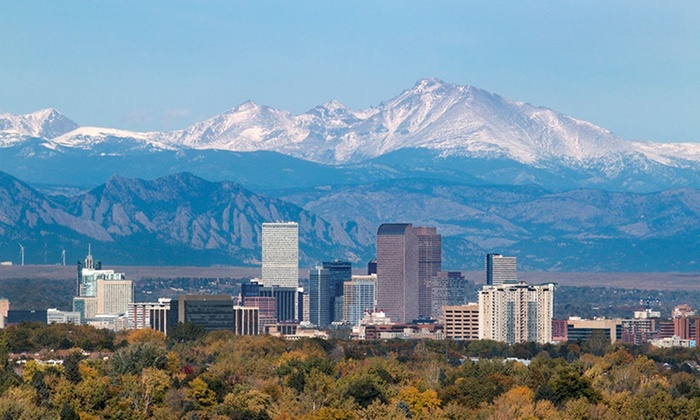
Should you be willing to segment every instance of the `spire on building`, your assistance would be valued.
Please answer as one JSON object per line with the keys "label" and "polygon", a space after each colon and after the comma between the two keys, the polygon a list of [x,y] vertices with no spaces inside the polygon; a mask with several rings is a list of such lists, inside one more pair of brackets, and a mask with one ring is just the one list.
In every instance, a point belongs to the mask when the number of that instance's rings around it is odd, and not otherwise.
{"label": "spire on building", "polygon": [[86,269],[93,270],[94,268],[94,262],[93,257],[91,253],[91,244],[89,244],[88,247],[88,254],[85,260],[84,268]]}

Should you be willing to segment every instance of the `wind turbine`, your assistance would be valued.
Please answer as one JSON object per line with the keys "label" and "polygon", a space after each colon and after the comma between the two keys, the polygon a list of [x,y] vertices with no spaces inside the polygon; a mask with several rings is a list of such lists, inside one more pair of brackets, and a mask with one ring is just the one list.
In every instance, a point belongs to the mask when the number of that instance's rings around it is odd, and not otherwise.
{"label": "wind turbine", "polygon": [[20,243],[18,241],[18,244],[20,248],[21,261],[21,265],[24,266],[25,254],[25,250],[24,246]]}

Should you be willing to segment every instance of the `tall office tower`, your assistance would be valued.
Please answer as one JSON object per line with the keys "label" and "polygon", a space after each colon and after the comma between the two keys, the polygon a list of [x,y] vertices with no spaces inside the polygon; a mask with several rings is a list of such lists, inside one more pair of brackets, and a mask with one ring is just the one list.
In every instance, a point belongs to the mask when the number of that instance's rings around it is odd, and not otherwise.
{"label": "tall office tower", "polygon": [[343,319],[351,325],[358,325],[366,312],[374,312],[376,309],[376,294],[377,274],[361,276],[356,275],[352,276],[352,280],[344,283],[343,306]]}
{"label": "tall office tower", "polygon": [[299,286],[299,276],[298,267],[299,257],[298,234],[298,224],[294,222],[279,222],[275,223],[263,223],[262,228],[262,281],[264,286],[293,287],[295,288]]}
{"label": "tall office tower", "polygon": [[430,282],[431,302],[432,306],[431,313],[432,318],[437,319],[443,317],[443,306],[451,306],[464,305],[468,303],[468,280],[462,276],[461,272],[439,272],[436,277],[433,277]]}
{"label": "tall office tower", "polygon": [[73,298],[73,311],[80,312],[82,320],[86,321],[101,315],[118,315],[127,313],[129,303],[133,302],[133,288],[131,280],[127,280],[124,273],[118,273],[113,270],[103,270],[100,263],[95,263],[89,247],[87,256],[82,264],[78,263],[77,288],[78,295]]}
{"label": "tall office tower", "polygon": [[381,224],[377,233],[377,309],[385,312],[386,316],[396,323],[410,323],[419,316],[418,306],[419,302],[419,284],[418,277],[419,243],[418,238],[411,224],[392,224]]}
{"label": "tall office tower", "polygon": [[432,227],[415,227],[414,230],[418,238],[419,247],[418,250],[418,263],[419,267],[418,271],[419,285],[419,317],[430,317],[432,313],[432,308],[430,286],[430,282],[442,269],[441,261],[442,249],[441,235],[436,233],[436,228]]}
{"label": "tall office tower", "polygon": [[127,314],[129,303],[133,302],[133,288],[131,280],[107,280],[99,279],[97,282],[97,315],[114,315]]}
{"label": "tall office tower", "polygon": [[330,279],[330,271],[326,268],[317,266],[309,270],[309,321],[314,325],[321,327],[330,325],[331,321],[331,305],[328,303],[331,302],[331,291],[332,285]]}
{"label": "tall office tower", "polygon": [[479,339],[488,339],[503,342],[510,344],[525,342],[549,343],[552,339],[552,327],[554,292],[554,284],[536,285],[527,285],[524,281],[516,284],[485,285],[479,293]]}
{"label": "tall office tower", "polygon": [[330,322],[342,320],[342,306],[343,286],[344,282],[352,280],[352,271],[351,262],[337,260],[332,261],[326,261],[322,263],[323,268],[328,270],[329,274],[330,288],[329,304]]}
{"label": "tall office tower", "polygon": [[517,257],[505,257],[500,254],[487,254],[486,257],[485,267],[486,275],[486,285],[500,285],[507,281],[512,281],[517,282]]}
{"label": "tall office tower", "polygon": [[91,297],[97,296],[97,280],[125,280],[125,274],[121,273],[117,273],[113,270],[101,270],[101,262],[95,265],[93,257],[89,248],[88,254],[83,265],[78,264],[78,296]]}

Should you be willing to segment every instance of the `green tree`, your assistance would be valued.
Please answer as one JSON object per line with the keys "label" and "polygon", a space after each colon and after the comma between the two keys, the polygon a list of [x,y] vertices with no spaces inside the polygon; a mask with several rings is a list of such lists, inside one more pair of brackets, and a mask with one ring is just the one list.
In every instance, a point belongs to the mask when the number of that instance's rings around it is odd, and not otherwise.
{"label": "green tree", "polygon": [[388,399],[384,392],[384,388],[380,380],[376,375],[365,374],[358,377],[350,378],[345,385],[344,396],[347,398],[351,398],[359,405],[365,409],[376,401],[386,404]]}
{"label": "green tree", "polygon": [[85,358],[82,353],[78,350],[74,350],[69,353],[64,359],[63,365],[66,378],[70,381],[75,384],[79,383],[81,381],[81,377],[79,367],[80,362]]}
{"label": "green tree", "polygon": [[7,335],[5,331],[0,331],[0,371],[7,371],[10,364],[8,344]]}
{"label": "green tree", "polygon": [[570,366],[559,367],[554,376],[549,382],[553,395],[552,402],[556,405],[560,405],[571,399],[586,398],[590,403],[595,403],[601,399],[600,394],[592,387],[589,379],[583,376]]}
{"label": "green tree", "polygon": [[210,389],[205,381],[198,377],[190,382],[189,387],[190,391],[189,392],[191,398],[193,398],[196,404],[200,408],[207,408],[212,407],[217,404],[216,397],[216,393]]}
{"label": "green tree", "polygon": [[69,402],[65,402],[62,407],[59,416],[60,416],[60,420],[80,420],[80,417],[73,407]]}
{"label": "green tree", "polygon": [[178,323],[175,327],[168,331],[167,340],[168,345],[171,346],[177,343],[182,343],[196,341],[202,338],[206,335],[206,331],[203,326],[189,322]]}
{"label": "green tree", "polygon": [[165,367],[167,353],[165,348],[146,342],[144,343],[138,343],[119,350],[114,354],[110,360],[110,366],[112,371],[117,374],[139,374],[143,369],[150,368],[156,368],[161,369]]}
{"label": "green tree", "polygon": [[44,373],[40,370],[36,370],[33,375],[31,382],[31,386],[35,389],[36,393],[36,403],[41,406],[47,407],[51,408],[50,397],[50,393],[48,388],[45,382]]}

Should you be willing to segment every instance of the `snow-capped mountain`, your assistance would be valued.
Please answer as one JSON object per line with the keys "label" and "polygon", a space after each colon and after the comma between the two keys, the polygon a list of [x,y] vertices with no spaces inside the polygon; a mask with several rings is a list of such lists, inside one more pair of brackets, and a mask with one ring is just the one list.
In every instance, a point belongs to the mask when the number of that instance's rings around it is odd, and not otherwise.
{"label": "snow-capped mountain", "polygon": [[55,109],[49,108],[25,115],[5,114],[0,114],[0,147],[6,147],[23,141],[27,138],[37,138],[52,139],[66,133],[73,131],[79,127],[76,123],[63,115]]}
{"label": "snow-capped mountain", "polygon": [[355,112],[334,100],[298,116],[248,102],[223,114],[180,131],[159,135],[159,143],[178,147],[207,148],[240,151],[269,150],[323,163],[338,163],[357,162],[405,148],[425,148],[439,150],[442,155],[466,155],[484,157],[507,157],[526,164],[534,164],[552,159],[564,159],[577,162],[630,151],[632,145],[606,130],[548,109],[508,100],[475,87],[453,85],[434,79],[422,79],[412,88],[375,108]]}
{"label": "snow-capped mountain", "polygon": [[[659,167],[700,173],[700,144],[670,144],[625,141],[607,130],[549,109],[507,99],[475,87],[454,85],[435,79],[423,79],[396,97],[367,110],[352,110],[334,100],[299,115],[247,102],[222,114],[177,131],[140,133],[107,128],[79,127],[52,108],[23,116],[0,114],[0,147],[11,147],[39,137],[43,148],[57,150],[78,148],[112,155],[127,154],[135,150],[152,151],[222,150],[239,152],[272,151],[314,162],[333,165],[362,162],[405,149],[428,149],[441,158],[454,157],[485,159],[504,159],[534,168],[558,171],[562,169],[579,171],[584,170],[590,179],[601,177],[607,179],[627,173],[658,171]],[[690,185],[687,181],[677,185]]]}

